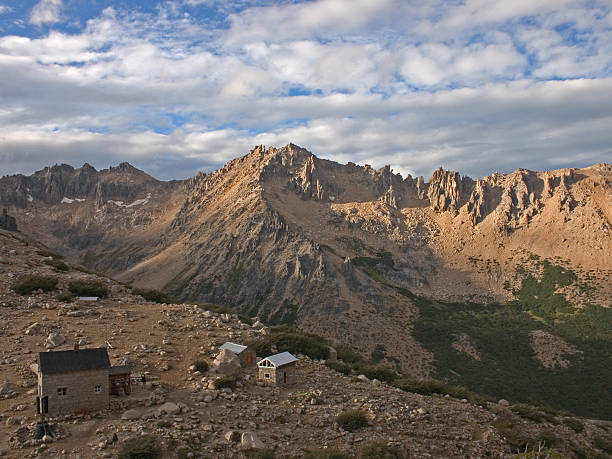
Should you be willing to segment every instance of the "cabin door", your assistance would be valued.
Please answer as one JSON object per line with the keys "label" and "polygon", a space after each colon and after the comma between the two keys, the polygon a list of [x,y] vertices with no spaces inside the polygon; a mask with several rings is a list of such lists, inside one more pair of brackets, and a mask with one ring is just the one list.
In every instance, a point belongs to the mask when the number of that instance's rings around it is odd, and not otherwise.
{"label": "cabin door", "polygon": [[286,372],[283,372],[283,381],[285,385],[287,382],[287,377]]}
{"label": "cabin door", "polygon": [[246,362],[247,366],[253,364],[253,356],[252,352],[247,352],[246,357]]}

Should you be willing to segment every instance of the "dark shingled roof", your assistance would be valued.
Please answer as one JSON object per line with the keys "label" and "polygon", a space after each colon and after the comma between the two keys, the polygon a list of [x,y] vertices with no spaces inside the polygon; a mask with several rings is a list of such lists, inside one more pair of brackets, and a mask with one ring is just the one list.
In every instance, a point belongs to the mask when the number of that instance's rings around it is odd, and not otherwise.
{"label": "dark shingled roof", "polygon": [[38,358],[39,371],[44,374],[69,372],[78,371],[100,369],[105,369],[110,367],[110,362],[106,348],[91,348],[87,349],[59,351],[43,352],[39,353]]}

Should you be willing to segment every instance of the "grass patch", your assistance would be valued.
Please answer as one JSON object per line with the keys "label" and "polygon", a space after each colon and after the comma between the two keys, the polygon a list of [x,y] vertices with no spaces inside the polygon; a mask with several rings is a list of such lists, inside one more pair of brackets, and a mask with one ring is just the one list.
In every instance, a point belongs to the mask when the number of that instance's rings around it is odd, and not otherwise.
{"label": "grass patch", "polygon": [[132,294],[141,296],[146,300],[152,302],[163,304],[171,304],[176,303],[176,300],[167,294],[161,291],[153,289],[137,288],[132,289]]}
{"label": "grass patch", "polygon": [[94,280],[74,280],[69,283],[68,287],[70,292],[77,296],[93,296],[102,298],[107,296],[109,291],[108,286],[104,283],[100,281]]}
{"label": "grass patch", "polygon": [[345,430],[352,432],[356,431],[367,426],[368,424],[368,419],[366,413],[361,410],[356,409],[352,410],[346,411],[337,416],[336,421],[339,426]]}
{"label": "grass patch", "polygon": [[244,450],[242,453],[245,459],[275,459],[275,455],[273,451],[268,449],[251,449],[247,450]]}
{"label": "grass patch", "polygon": [[22,295],[28,295],[35,291],[40,290],[44,292],[54,291],[57,287],[58,279],[52,276],[36,275],[22,275],[13,282],[11,289],[15,292]]}
{"label": "grass patch", "polygon": [[152,436],[148,435],[132,439],[126,440],[121,447],[118,454],[118,459],[157,459],[162,457],[162,451],[157,440]]}

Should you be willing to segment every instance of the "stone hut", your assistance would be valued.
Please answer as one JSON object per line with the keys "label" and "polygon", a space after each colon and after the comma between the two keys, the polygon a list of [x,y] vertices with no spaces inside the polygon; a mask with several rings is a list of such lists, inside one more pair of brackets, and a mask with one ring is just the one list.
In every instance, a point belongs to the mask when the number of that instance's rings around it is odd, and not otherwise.
{"label": "stone hut", "polygon": [[241,366],[246,367],[253,366],[256,362],[256,354],[253,348],[249,346],[242,345],[230,342],[227,342],[220,346],[220,351],[227,350],[234,353],[240,358]]}
{"label": "stone hut", "polygon": [[42,352],[38,355],[37,363],[33,368],[37,374],[38,384],[38,397],[48,396],[48,416],[55,417],[64,415],[79,414],[108,409],[111,391],[114,394],[120,394],[122,388],[124,394],[128,394],[130,390],[130,366],[111,367],[109,357],[106,348],[98,348],[80,349],[76,345],[74,350]]}
{"label": "stone hut", "polygon": [[295,369],[298,359],[288,352],[283,352],[264,358],[257,363],[258,367],[258,380],[265,382],[267,384],[279,386],[293,384],[295,381]]}

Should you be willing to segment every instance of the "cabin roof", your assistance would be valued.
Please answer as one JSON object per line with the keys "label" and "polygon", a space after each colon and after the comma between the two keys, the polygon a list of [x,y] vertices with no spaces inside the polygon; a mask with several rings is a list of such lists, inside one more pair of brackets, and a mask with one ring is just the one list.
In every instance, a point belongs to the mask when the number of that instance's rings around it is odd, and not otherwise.
{"label": "cabin roof", "polygon": [[38,365],[39,371],[43,374],[48,374],[89,370],[106,369],[110,367],[110,362],[106,348],[91,348],[87,349],[43,352],[38,354]]}
{"label": "cabin roof", "polygon": [[242,352],[247,349],[247,346],[234,343],[230,342],[227,342],[220,346],[220,350],[228,350],[236,354],[240,354]]}
{"label": "cabin roof", "polygon": [[286,350],[285,352],[279,353],[265,358],[258,362],[258,365],[262,364],[266,360],[271,363],[275,367],[280,367],[297,361],[298,359],[288,352]]}

